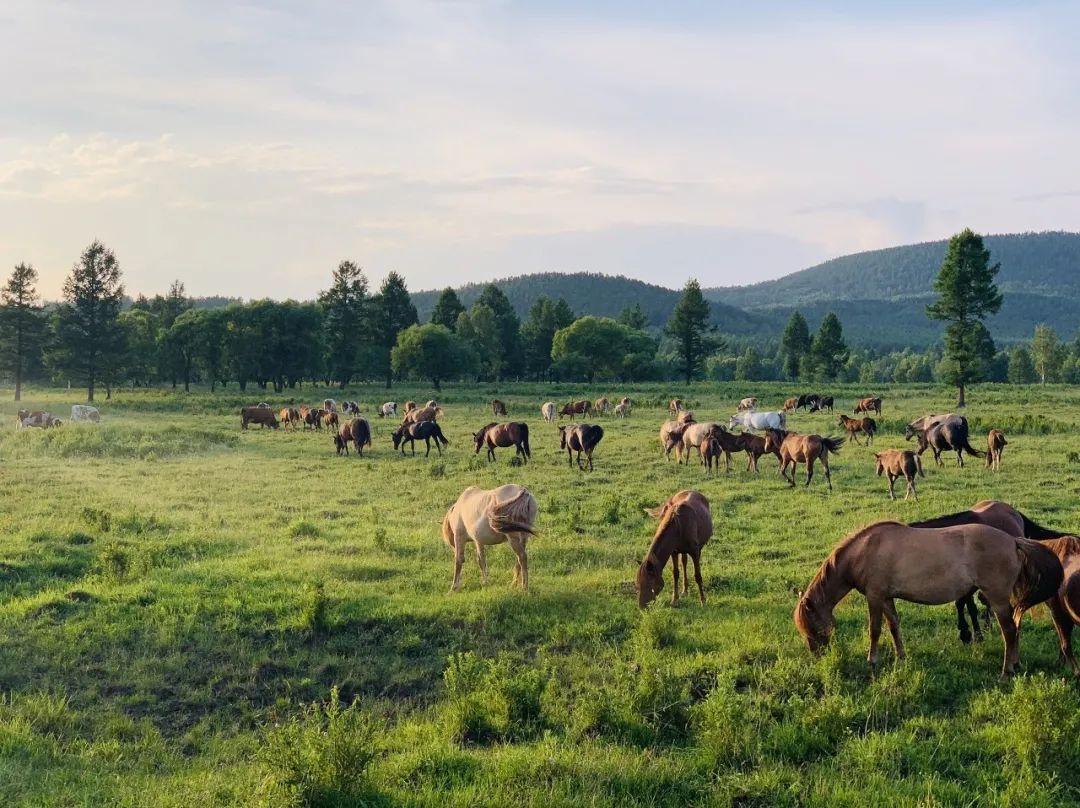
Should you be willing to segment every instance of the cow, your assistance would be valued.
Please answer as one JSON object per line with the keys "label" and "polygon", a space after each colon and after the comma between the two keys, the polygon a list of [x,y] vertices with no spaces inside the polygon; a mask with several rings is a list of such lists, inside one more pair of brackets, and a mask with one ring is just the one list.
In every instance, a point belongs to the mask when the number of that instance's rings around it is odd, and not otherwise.
{"label": "cow", "polygon": [[378,413],[380,418],[391,417],[396,417],[397,411],[397,407],[396,402],[388,401],[379,406]]}
{"label": "cow", "polygon": [[260,406],[255,407],[245,407],[240,410],[241,420],[241,428],[246,430],[251,422],[257,424],[264,428],[269,426],[274,429],[279,428],[279,423],[272,410]]}
{"label": "cow", "polygon": [[578,400],[580,401],[568,402],[560,411],[558,417],[569,416],[572,421],[575,414],[579,414],[586,415],[590,413],[592,409],[592,403],[587,400]]}
{"label": "cow", "polygon": [[745,397],[737,404],[737,411],[748,411],[756,409],[758,401],[756,397]]}
{"label": "cow", "polygon": [[101,419],[98,409],[89,405],[74,404],[71,409],[71,422],[86,422],[99,423]]}
{"label": "cow", "polygon": [[292,407],[288,407],[280,410],[279,415],[279,420],[284,427],[292,426],[294,430],[303,423],[301,418],[299,409]]}
{"label": "cow", "polygon": [[557,416],[557,409],[555,404],[549,401],[544,403],[541,408],[542,415],[545,421],[550,423],[555,421]]}
{"label": "cow", "polygon": [[360,415],[360,409],[357,401],[347,401],[342,402],[342,410],[345,414],[356,415]]}

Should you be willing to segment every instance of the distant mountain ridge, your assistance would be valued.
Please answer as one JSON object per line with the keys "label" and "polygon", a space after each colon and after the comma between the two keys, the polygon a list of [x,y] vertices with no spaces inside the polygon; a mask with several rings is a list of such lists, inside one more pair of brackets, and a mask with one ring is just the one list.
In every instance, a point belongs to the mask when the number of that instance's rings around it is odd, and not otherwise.
{"label": "distant mountain ridge", "polygon": [[[942,240],[858,253],[833,259],[775,280],[739,287],[712,287],[703,290],[713,307],[713,322],[726,334],[777,340],[792,310],[800,309],[814,329],[827,311],[835,311],[842,321],[848,342],[885,348],[920,347],[941,340],[942,324],[925,318],[925,306],[933,297],[933,283],[947,249],[947,240]],[[1006,343],[1030,338],[1036,323],[1047,322],[1064,338],[1072,338],[1080,324],[1080,233],[1044,232],[985,236],[992,261],[1002,264],[997,283],[1006,296],[1003,309],[987,323],[996,340]],[[566,299],[575,313],[614,317],[626,306],[640,302],[652,327],[663,326],[681,292],[629,278],[588,273],[543,273],[496,280],[522,318],[539,295]],[[440,291],[426,291],[412,294],[422,320],[429,318]],[[485,284],[468,284],[457,289],[464,305],[471,305]]]}

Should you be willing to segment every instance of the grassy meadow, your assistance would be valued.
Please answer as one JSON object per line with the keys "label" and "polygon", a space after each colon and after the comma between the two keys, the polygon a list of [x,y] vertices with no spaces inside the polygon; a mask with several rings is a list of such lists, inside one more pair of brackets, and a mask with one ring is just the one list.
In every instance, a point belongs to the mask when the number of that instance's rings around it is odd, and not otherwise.
{"label": "grassy meadow", "polygon": [[[1052,806],[1080,804],[1080,692],[1062,664],[1046,608],[1028,617],[1021,642],[1022,675],[1000,684],[1002,642],[995,630],[982,644],[959,644],[953,608],[899,604],[909,659],[896,666],[885,631],[878,676],[866,672],[866,602],[855,592],[839,606],[833,644],[822,658],[811,658],[790,620],[797,596],[837,540],[878,519],[914,520],[965,508],[984,498],[1004,499],[1043,524],[1080,532],[1080,393],[1069,387],[974,387],[967,411],[977,448],[993,425],[1009,436],[1001,473],[989,473],[979,459],[935,469],[929,454],[919,502],[890,501],[867,448],[849,443],[833,462],[833,494],[819,472],[810,488],[788,489],[768,455],[755,476],[738,456],[734,471],[708,477],[696,463],[681,467],[661,459],[657,431],[672,395],[688,400],[700,420],[727,418],[745,394],[776,406],[803,385],[693,385],[514,386],[355,388],[345,391],[121,391],[99,405],[101,425],[66,423],[82,391],[30,390],[22,406],[50,410],[66,421],[61,430],[15,430],[10,389],[0,396],[0,804],[42,806],[408,805],[413,806]],[[453,559],[440,534],[441,517],[463,488],[527,485],[540,502],[539,537],[529,542],[530,593],[510,588],[512,554],[505,544],[488,552],[492,584],[483,589],[472,551],[467,556],[461,593],[448,594]],[[669,606],[670,574],[658,604],[639,612],[631,581],[655,528],[643,511],[687,487],[711,499],[715,533],[702,558],[708,601]],[[358,399],[374,428],[374,447],[362,457],[336,457],[329,434],[238,428],[241,404],[317,401],[326,396]],[[540,418],[541,402],[626,394],[636,401],[630,419],[599,418],[606,431],[591,474],[568,466],[555,429]],[[452,443],[442,456],[401,456],[390,445],[391,423],[373,416],[375,403],[436,395],[446,412],[440,423]],[[871,391],[885,396],[876,448],[902,447],[905,421],[952,408],[954,392],[932,386],[865,390],[832,386],[840,412]],[[492,419],[485,403],[494,395],[508,402],[510,418],[530,423],[533,460],[518,468],[507,448],[494,464],[473,453],[470,433]],[[840,435],[833,415],[796,413],[788,421],[795,430]]]}

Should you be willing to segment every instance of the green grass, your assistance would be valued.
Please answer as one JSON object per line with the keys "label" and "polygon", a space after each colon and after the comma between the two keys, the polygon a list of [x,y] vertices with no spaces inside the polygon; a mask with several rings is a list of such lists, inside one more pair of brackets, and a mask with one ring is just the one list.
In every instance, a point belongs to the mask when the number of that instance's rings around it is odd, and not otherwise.
{"label": "green grass", "polygon": [[[897,667],[886,642],[879,676],[866,674],[866,604],[856,593],[840,605],[834,643],[821,659],[810,657],[790,621],[797,594],[838,539],[874,519],[921,519],[999,497],[1048,525],[1078,531],[1080,396],[1072,388],[975,387],[967,411],[981,444],[986,427],[1000,426],[1009,437],[1002,473],[929,464],[918,502],[890,502],[867,448],[848,444],[833,464],[835,492],[828,496],[820,475],[811,488],[787,489],[766,457],[759,476],[737,470],[709,478],[697,467],[662,462],[656,432],[671,396],[687,398],[701,419],[727,417],[744,394],[775,402],[805,387],[757,384],[580,388],[519,385],[448,388],[438,395],[451,445],[441,458],[394,454],[389,423],[373,417],[374,446],[363,459],[336,457],[329,435],[239,428],[239,405],[356,397],[370,414],[378,401],[431,398],[428,389],[226,393],[119,392],[101,407],[103,424],[15,432],[13,401],[0,407],[9,427],[0,432],[0,800],[6,805],[416,805],[458,806],[775,805],[1080,805],[1080,693],[1057,659],[1056,639],[1044,609],[1024,624],[1021,677],[1000,684],[1001,639],[960,646],[952,608],[899,605],[910,658]],[[528,485],[540,502],[540,536],[530,542],[530,594],[509,588],[512,555],[504,545],[488,553],[493,584],[484,589],[470,552],[461,593],[448,595],[452,560],[438,529],[444,512],[466,485],[489,487],[512,481]],[[682,488],[699,488],[712,502],[715,533],[702,558],[709,604],[686,602],[638,611],[631,581],[654,527],[644,510]],[[538,405],[584,395],[635,398],[630,420],[607,419],[593,474],[571,469]],[[485,401],[496,395],[531,426],[532,463],[515,468],[506,449],[492,465],[473,453],[469,433],[490,420]],[[952,392],[932,387],[886,388],[878,448],[900,447],[905,420],[952,407]],[[66,390],[33,390],[24,404],[66,417],[76,397]],[[794,414],[798,430],[838,434],[831,416]],[[830,387],[847,413],[861,389]]]}

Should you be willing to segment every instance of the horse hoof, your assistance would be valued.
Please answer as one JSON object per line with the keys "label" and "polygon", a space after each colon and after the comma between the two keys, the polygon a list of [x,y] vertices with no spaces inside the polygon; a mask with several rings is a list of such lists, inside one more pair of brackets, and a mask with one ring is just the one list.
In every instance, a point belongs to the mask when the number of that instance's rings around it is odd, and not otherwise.
{"label": "horse hoof", "polygon": [[980,643],[984,641],[984,635],[980,632],[976,632],[974,637],[975,643]]}
{"label": "horse hoof", "polygon": [[961,642],[966,645],[972,643],[972,635],[966,631],[961,633],[959,637]]}

